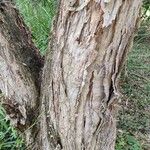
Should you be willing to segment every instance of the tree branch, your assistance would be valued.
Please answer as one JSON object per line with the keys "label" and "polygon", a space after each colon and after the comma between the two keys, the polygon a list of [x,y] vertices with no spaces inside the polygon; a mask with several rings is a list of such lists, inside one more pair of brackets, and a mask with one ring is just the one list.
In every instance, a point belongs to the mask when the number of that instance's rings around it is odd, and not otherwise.
{"label": "tree branch", "polygon": [[22,19],[19,15],[18,10],[8,1],[0,1],[0,89],[4,96],[2,103],[10,119],[14,126],[23,131],[29,127],[32,123],[38,113],[37,106],[39,105],[40,85],[40,70],[43,65],[43,61],[40,55],[39,51],[34,45],[31,39],[31,35],[25,24]]}

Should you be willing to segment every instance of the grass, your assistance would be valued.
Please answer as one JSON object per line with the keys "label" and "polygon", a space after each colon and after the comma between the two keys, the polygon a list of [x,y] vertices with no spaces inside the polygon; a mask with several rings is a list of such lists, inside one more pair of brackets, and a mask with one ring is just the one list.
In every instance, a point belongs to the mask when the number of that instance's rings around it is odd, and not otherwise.
{"label": "grass", "polygon": [[141,144],[139,142],[134,136],[130,135],[130,133],[126,132],[121,132],[118,136],[118,140],[116,146],[116,150],[142,150]]}
{"label": "grass", "polygon": [[5,112],[1,106],[0,108],[0,150],[24,150],[24,143],[20,136],[17,133],[14,128],[10,125],[9,120],[7,120]]}
{"label": "grass", "polygon": [[[149,120],[150,112],[150,46],[148,42],[150,39],[150,32],[148,29],[148,24],[144,24],[140,30],[140,33],[137,38],[132,51],[129,55],[124,72],[123,73],[121,81],[122,92],[124,95],[122,102],[122,108],[118,117],[118,133],[116,146],[116,150],[150,150],[149,140],[148,138],[150,134],[150,118]],[[41,1],[31,0],[33,1],[25,0],[16,0],[16,4],[20,11],[25,21],[29,28],[32,32],[32,36],[33,40],[37,46],[40,50],[43,55],[47,48],[48,38],[50,31],[51,22],[53,17],[55,13],[56,1],[54,0]],[[9,122],[6,118],[4,110],[0,107],[0,150],[24,150],[24,145],[22,140],[15,130],[11,127]]]}
{"label": "grass", "polygon": [[28,26],[32,32],[32,38],[36,45],[40,50],[43,55],[45,51],[46,51],[48,43],[48,37],[50,32],[50,28],[53,17],[55,13],[56,0],[49,0],[42,2],[44,1],[37,0],[39,1],[31,0],[16,0],[16,5],[19,9],[23,17],[25,22]]}
{"label": "grass", "polygon": [[[124,97],[122,101],[122,109],[120,112],[118,120],[119,120],[118,125],[118,129],[122,132],[118,132],[118,135],[117,146],[120,144],[120,140],[124,139],[125,142],[126,140],[126,134],[132,136],[137,143],[141,142],[141,147],[139,150],[148,150],[150,149],[150,145],[148,145],[148,140],[150,140],[150,139],[145,140],[145,137],[148,137],[148,134],[150,134],[150,118],[149,120],[150,114],[150,47],[149,43],[145,42],[146,43],[135,43],[132,51],[129,55],[124,73],[122,76],[122,83],[121,81],[122,92],[124,95]],[[125,149],[130,150],[133,148],[128,148],[124,145],[122,149],[127,148]],[[135,148],[134,150],[138,150],[138,149]]]}

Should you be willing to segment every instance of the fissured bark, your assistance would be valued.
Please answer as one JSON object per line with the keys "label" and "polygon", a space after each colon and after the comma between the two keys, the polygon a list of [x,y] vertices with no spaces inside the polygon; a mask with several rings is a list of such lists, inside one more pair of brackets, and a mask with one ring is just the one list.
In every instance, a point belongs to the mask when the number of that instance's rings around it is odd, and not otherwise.
{"label": "fissured bark", "polygon": [[[32,43],[30,35],[18,13],[11,5],[4,3],[0,3],[0,66],[0,88],[4,95],[4,105],[6,110],[13,122],[17,117],[17,122],[16,126],[19,128],[18,124],[22,124],[24,129],[30,128],[25,136],[28,146],[30,143],[30,149],[45,150],[56,150],[60,149],[67,150],[114,150],[116,135],[116,121],[115,117],[117,113],[116,110],[120,96],[118,84],[119,76],[129,50],[132,45],[134,33],[137,28],[139,21],[139,15],[141,4],[141,0],[89,0],[82,1],[74,0],[60,0],[59,5],[58,13],[54,21],[51,40],[46,54],[46,58],[42,76],[42,84],[40,87],[39,75],[42,64],[41,58],[37,50]],[[30,120],[31,115],[36,113],[38,123]],[[10,109],[16,117],[11,114]]]}

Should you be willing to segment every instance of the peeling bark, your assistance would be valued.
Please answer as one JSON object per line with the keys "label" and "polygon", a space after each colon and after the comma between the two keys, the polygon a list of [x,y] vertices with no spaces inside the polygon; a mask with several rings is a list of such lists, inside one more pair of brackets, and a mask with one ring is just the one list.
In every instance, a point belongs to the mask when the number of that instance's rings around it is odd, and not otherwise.
{"label": "peeling bark", "polygon": [[[47,150],[52,149],[59,145],[60,149],[67,150],[114,150],[116,135],[116,122],[115,118],[116,112],[116,108],[120,96],[118,84],[118,79],[127,54],[132,44],[134,32],[135,32],[139,18],[139,13],[141,4],[141,0],[113,0],[109,1],[101,0],[87,0],[83,1],[71,0],[61,0],[58,14],[54,26],[52,44],[50,44],[46,59],[46,63],[44,68],[42,90],[42,102],[41,113],[43,113],[40,124],[40,129],[42,134],[41,139],[41,149]],[[54,137],[52,131],[57,131]],[[52,142],[55,138],[55,144],[51,144]]]}
{"label": "peeling bark", "polygon": [[[0,1],[0,89],[4,95],[3,105],[12,122],[17,128],[25,133],[27,145],[30,145],[29,149],[36,150],[114,150],[116,135],[116,109],[120,96],[118,84],[119,76],[126,57],[129,50],[132,45],[133,37],[134,33],[137,28],[139,20],[139,13],[141,4],[141,0],[75,0],[60,0],[60,2],[58,14],[54,22],[53,33],[46,56],[42,77],[42,86],[40,86],[40,71],[43,64],[41,57],[37,49],[32,42],[30,34],[22,19],[19,15],[17,10],[7,1]],[[39,123],[33,123],[38,116],[40,116]]]}
{"label": "peeling bark", "polygon": [[21,17],[19,16],[18,12],[14,7],[9,1],[2,2],[0,4],[0,89],[4,96],[3,98],[2,105],[5,109],[9,118],[10,118],[12,124],[18,129],[25,132],[25,136],[28,144],[33,142],[33,138],[35,134],[31,135],[32,129],[28,129],[34,122],[38,114],[38,109],[40,92],[40,79],[39,75],[41,68],[43,64],[41,57],[38,50],[34,45],[31,39],[31,36]]}

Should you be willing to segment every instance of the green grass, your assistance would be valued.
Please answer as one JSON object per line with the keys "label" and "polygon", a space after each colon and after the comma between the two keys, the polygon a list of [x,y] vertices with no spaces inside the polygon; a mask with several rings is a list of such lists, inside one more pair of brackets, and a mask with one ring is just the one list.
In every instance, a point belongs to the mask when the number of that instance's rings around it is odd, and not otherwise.
{"label": "green grass", "polygon": [[19,9],[23,17],[25,22],[28,26],[32,32],[32,36],[33,40],[38,48],[39,48],[42,54],[46,51],[48,43],[48,35],[49,37],[51,23],[54,15],[55,14],[56,0],[48,0],[44,2],[39,0],[36,1],[32,0],[16,0],[16,5]]}
{"label": "green grass", "polygon": [[[116,150],[149,150],[150,146],[148,145],[148,141],[147,134],[150,133],[150,118],[149,120],[150,112],[150,46],[148,42],[150,39],[150,32],[148,29],[149,24],[144,24],[140,30],[138,37],[136,37],[136,41],[134,45],[133,49],[129,56],[125,69],[124,73],[123,73],[121,82],[122,92],[124,95],[122,102],[122,108],[119,115],[118,120],[119,120],[118,125],[118,135],[117,139]],[[27,25],[32,32],[32,38],[36,45],[40,50],[43,55],[47,48],[48,41],[48,37],[50,33],[50,28],[53,16],[55,15],[56,1],[54,0],[31,0],[33,1],[27,0],[16,0],[16,4],[20,11]],[[23,141],[13,128],[11,127],[9,122],[6,118],[4,110],[0,107],[0,150],[25,150],[24,146]]]}
{"label": "green grass", "polygon": [[5,112],[1,106],[0,108],[0,150],[24,150],[24,143],[20,136],[17,133],[14,128],[10,125],[9,120],[7,120]]}
{"label": "green grass", "polygon": [[[121,87],[122,85],[122,92],[124,95],[124,97],[122,101],[122,110],[120,111],[119,118],[118,129],[122,129],[122,132],[127,133],[138,138],[142,144],[141,147],[146,150],[150,150],[150,144],[147,148],[147,142],[149,141],[145,141],[145,138],[140,139],[141,135],[148,136],[148,134],[150,134],[150,86],[150,47],[149,43],[145,42],[141,43],[135,43],[132,51],[129,55],[129,57],[127,61],[126,68],[123,75],[122,76]],[[119,143],[121,135],[118,132],[118,139],[117,143]]]}
{"label": "green grass", "polygon": [[142,150],[141,144],[139,142],[133,135],[129,135],[131,134],[127,132],[121,132],[118,136],[118,138],[116,146],[116,150]]}

